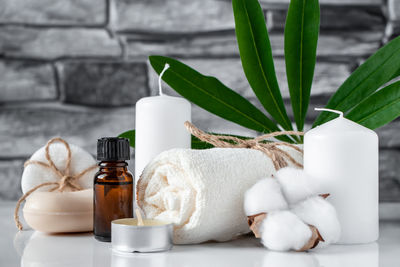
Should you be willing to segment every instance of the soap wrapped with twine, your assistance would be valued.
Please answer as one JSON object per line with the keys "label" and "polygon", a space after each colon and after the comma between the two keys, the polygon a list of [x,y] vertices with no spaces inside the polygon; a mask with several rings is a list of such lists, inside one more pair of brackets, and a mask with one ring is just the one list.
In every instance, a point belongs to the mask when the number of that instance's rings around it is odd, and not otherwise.
{"label": "soap wrapped with twine", "polygon": [[288,161],[295,165],[296,167],[303,168],[303,165],[295,160],[289,153],[281,149],[280,146],[284,146],[289,147],[303,154],[303,150],[296,145],[285,142],[268,142],[269,139],[283,135],[297,135],[302,136],[305,132],[295,131],[282,131],[274,132],[259,136],[252,139],[241,139],[235,136],[221,135],[217,135],[204,132],[191,123],[186,120],[185,125],[186,129],[194,136],[203,141],[213,145],[214,147],[227,148],[246,148],[258,150],[266,154],[272,161],[276,170],[283,168],[288,166]]}
{"label": "soap wrapped with twine", "polygon": [[[49,171],[54,173],[59,179],[58,181],[46,182],[41,183],[37,185],[25,192],[23,196],[19,199],[16,205],[14,216],[15,223],[19,230],[24,229],[19,219],[19,210],[22,203],[33,193],[39,189],[43,187],[49,187],[49,192],[70,192],[79,191],[85,189],[80,185],[79,181],[82,177],[98,168],[97,164],[94,164],[84,169],[78,173],[74,175],[71,171],[72,154],[70,145],[66,141],[61,138],[54,138],[48,141],[44,149],[45,157],[47,162],[36,160],[31,159],[25,162],[24,166],[25,168],[30,165],[36,165],[41,167]],[[50,155],[50,146],[55,143],[60,143],[65,146],[67,154],[65,162],[65,169],[61,170],[57,167]],[[82,150],[76,147],[80,152],[84,150]]]}

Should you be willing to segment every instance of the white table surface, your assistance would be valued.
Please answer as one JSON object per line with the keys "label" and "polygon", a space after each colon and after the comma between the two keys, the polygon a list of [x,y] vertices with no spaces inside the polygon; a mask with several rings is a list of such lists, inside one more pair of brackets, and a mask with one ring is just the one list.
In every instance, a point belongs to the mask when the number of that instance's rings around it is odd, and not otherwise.
{"label": "white table surface", "polygon": [[289,266],[294,267],[298,266],[313,267],[319,266],[334,267],[376,267],[380,266],[389,267],[400,267],[400,221],[382,221],[380,225],[380,238],[378,242],[369,244],[352,246],[336,245],[306,253],[290,252],[286,253],[269,251],[260,244],[258,240],[250,236],[246,236],[231,242],[219,243],[207,243],[196,245],[174,246],[171,251],[158,253],[131,253],[125,254],[112,251],[110,243],[103,243],[95,240],[91,234],[55,235],[48,235],[28,230],[18,232],[13,222],[13,212],[16,202],[0,202],[0,267],[27,266],[59,266],[84,267],[121,266],[141,267],[152,266],[161,267],[168,266],[181,267],[211,266],[221,267],[225,266],[234,267],[260,266],[283,267]]}

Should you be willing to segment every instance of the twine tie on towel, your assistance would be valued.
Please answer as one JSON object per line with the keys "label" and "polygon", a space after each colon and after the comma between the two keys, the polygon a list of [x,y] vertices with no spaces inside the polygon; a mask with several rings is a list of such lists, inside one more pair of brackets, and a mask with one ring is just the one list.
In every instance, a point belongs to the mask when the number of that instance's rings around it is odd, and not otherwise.
{"label": "twine tie on towel", "polygon": [[290,147],[301,153],[304,151],[297,146],[286,142],[271,142],[267,140],[276,136],[287,135],[297,135],[299,136],[304,135],[304,132],[296,131],[284,131],[274,132],[253,138],[254,139],[242,139],[234,136],[224,135],[217,135],[204,132],[191,123],[186,121],[184,125],[189,132],[194,136],[203,141],[213,145],[213,146],[223,148],[246,148],[259,150],[268,156],[272,161],[276,170],[278,170],[287,166],[289,162],[302,169],[303,165],[298,162],[288,153],[280,148],[283,146]]}
{"label": "twine tie on towel", "polygon": [[[30,164],[35,164],[47,168],[56,173],[60,180],[55,182],[46,182],[38,185],[34,187],[25,193],[18,201],[15,209],[14,216],[15,223],[19,230],[23,230],[23,226],[19,220],[19,210],[22,203],[25,199],[35,191],[40,188],[46,186],[53,186],[49,191],[51,192],[56,191],[63,192],[68,188],[72,191],[78,191],[83,189],[77,182],[77,180],[90,171],[97,168],[97,164],[87,168],[79,173],[75,175],[70,175],[71,155],[71,150],[69,145],[66,141],[61,138],[53,138],[47,142],[45,149],[45,156],[48,162],[48,163],[43,162],[34,160],[29,160],[25,162],[24,167]],[[67,153],[66,167],[64,172],[60,171],[55,165],[53,161],[50,156],[49,148],[52,144],[57,142],[60,142],[66,147]]]}

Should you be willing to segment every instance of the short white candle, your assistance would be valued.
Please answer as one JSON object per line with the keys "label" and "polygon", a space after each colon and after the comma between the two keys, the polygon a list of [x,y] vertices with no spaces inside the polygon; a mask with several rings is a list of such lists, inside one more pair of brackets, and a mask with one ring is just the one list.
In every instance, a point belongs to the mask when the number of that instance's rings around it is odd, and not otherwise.
{"label": "short white candle", "polygon": [[167,64],[160,76],[159,83],[160,96],[155,96],[142,98],[136,104],[136,113],[135,163],[135,181],[137,182],[144,168],[155,156],[164,151],[174,148],[191,148],[191,136],[186,129],[184,125],[185,121],[191,121],[191,106],[189,102],[183,98],[164,95],[161,89],[161,77],[168,67]]}
{"label": "short white candle", "polygon": [[343,117],[343,113],[339,111],[326,110],[339,113],[339,117],[309,131],[305,134],[304,143],[304,170],[314,177],[316,184],[320,185],[322,192],[332,194],[327,198],[336,208],[342,229],[341,237],[339,243],[349,244],[373,242],[377,240],[379,235],[378,196],[378,137],[375,132]]}

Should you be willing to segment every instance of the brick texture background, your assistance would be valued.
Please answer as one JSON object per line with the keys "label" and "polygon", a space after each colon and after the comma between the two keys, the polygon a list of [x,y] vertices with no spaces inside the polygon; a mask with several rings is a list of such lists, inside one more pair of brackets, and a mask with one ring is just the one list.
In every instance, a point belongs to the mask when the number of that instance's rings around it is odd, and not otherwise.
{"label": "brick texture background", "polygon": [[[236,42],[231,4],[228,0],[36,0],[1,0],[0,8],[0,199],[17,199],[21,194],[19,184],[24,162],[34,151],[45,144],[47,140],[55,136],[62,136],[69,142],[82,146],[94,155],[97,137],[112,136],[134,127],[135,102],[142,97],[156,93],[157,77],[147,62],[148,54],[158,54],[176,57],[206,74],[214,75],[246,97],[256,105],[260,106],[249,87],[242,70]],[[321,31],[318,48],[318,55],[308,120],[308,126],[317,115],[311,109],[325,104],[330,96],[358,65],[381,46],[400,32],[400,0],[321,0]],[[380,198],[382,202],[400,202],[400,119],[378,130],[380,138]],[[260,0],[267,20],[279,82],[287,105],[290,110],[286,81],[283,50],[283,29],[288,0]],[[199,108],[193,106],[193,121],[203,129],[249,135],[258,134],[221,119]],[[175,94],[172,90],[167,88],[168,93]]]}

